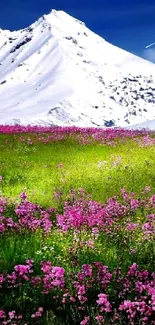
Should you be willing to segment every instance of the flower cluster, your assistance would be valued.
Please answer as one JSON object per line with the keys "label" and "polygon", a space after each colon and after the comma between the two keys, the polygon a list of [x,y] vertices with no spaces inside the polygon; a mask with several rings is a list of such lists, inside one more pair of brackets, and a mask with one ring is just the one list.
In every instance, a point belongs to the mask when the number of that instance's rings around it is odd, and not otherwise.
{"label": "flower cluster", "polygon": [[[111,198],[104,204],[99,203],[95,201],[92,201],[89,197],[85,197],[84,190],[82,191],[80,188],[79,192],[80,196],[76,197],[75,192],[73,196],[73,190],[70,194],[70,199],[64,205],[64,209],[63,214],[57,214],[57,226],[63,231],[68,231],[71,229],[75,230],[90,229],[97,232],[100,231],[108,233],[114,230],[115,226],[123,228],[123,223],[126,231],[133,231],[140,228],[142,232],[145,237],[153,239],[155,232],[155,217],[154,213],[147,215],[147,210],[154,212],[155,202],[155,195],[149,196],[145,189],[141,192],[145,195],[145,200],[143,197],[139,198],[135,198],[135,192],[127,193],[125,189],[121,189],[122,200],[116,196]],[[139,223],[133,221],[137,219],[137,215],[145,214],[145,217],[141,218]]]}
{"label": "flower cluster", "polygon": [[[39,205],[29,202],[25,190],[20,196],[20,202],[12,204],[0,196],[0,238],[6,242],[13,238],[16,245],[16,238],[34,237],[42,241],[39,249],[43,250],[40,255],[32,256],[29,250],[29,255],[20,262],[19,256],[16,265],[12,261],[9,270],[1,271],[0,278],[0,299],[1,303],[0,318],[0,324],[5,325],[9,324],[14,325],[47,324],[48,315],[56,315],[61,325],[61,314],[66,324],[98,325],[102,324],[117,325],[154,325],[155,303],[155,274],[152,269],[153,246],[155,231],[155,195],[151,193],[151,188],[147,185],[138,197],[134,192],[128,193],[124,187],[120,195],[110,198],[103,204],[92,200],[90,195],[86,195],[84,189],[80,188],[77,194],[72,189],[63,206],[61,201],[62,213],[52,207],[45,210]],[[109,253],[112,246],[112,257],[108,257],[105,263],[106,248],[109,244]],[[60,241],[60,245],[54,241],[54,237]],[[64,255],[59,254],[60,249],[64,250]],[[120,256],[120,252],[127,260]],[[3,257],[2,263],[6,264]],[[61,164],[58,168],[62,168]]]}
{"label": "flower cluster", "polygon": [[[20,141],[25,143],[29,145],[33,145],[35,136],[37,136],[37,139],[45,144],[55,141],[61,141],[65,139],[69,138],[77,140],[80,144],[88,144],[96,142],[113,146],[115,145],[115,139],[119,139],[119,141],[123,141],[128,138],[135,139],[139,146],[149,146],[155,144],[154,136],[154,132],[147,130],[132,130],[117,128],[83,128],[72,126],[74,127],[53,127],[31,126],[23,126],[17,125],[13,126],[5,125],[0,125],[0,134],[24,134],[20,137]],[[34,135],[31,137],[32,133]]]}
{"label": "flower cluster", "polygon": [[[1,292],[5,290],[6,294],[13,294],[17,299],[19,284],[23,294],[23,300],[29,286],[32,297],[38,293],[43,304],[42,308],[38,305],[36,312],[27,305],[29,317],[27,317],[27,311],[22,309],[23,302],[21,297],[21,309],[19,314],[15,311],[6,311],[3,309],[0,310],[0,318],[3,325],[8,324],[13,320],[14,324],[18,324],[19,320],[23,320],[23,324],[29,324],[29,320],[44,316],[44,313],[48,312],[48,308],[59,309],[66,309],[66,315],[68,310],[72,309],[79,314],[79,324],[101,324],[105,321],[109,320],[110,325],[114,322],[119,324],[121,320],[125,319],[125,324],[154,324],[155,304],[155,274],[151,273],[146,270],[140,270],[136,263],[132,264],[125,275],[121,277],[120,269],[115,269],[113,273],[109,272],[108,267],[98,262],[91,264],[84,264],[79,272],[74,271],[67,275],[64,268],[52,265],[50,261],[41,261],[41,268],[42,274],[38,276],[34,273],[34,266],[32,260],[28,260],[25,265],[16,265],[13,272],[5,275],[1,281]],[[115,291],[113,294],[110,289],[113,282],[115,282]],[[5,298],[0,293],[2,308]],[[91,311],[91,307],[95,316],[95,322]]]}
{"label": "flower cluster", "polygon": [[9,231],[19,232],[23,232],[26,230],[33,232],[39,229],[43,230],[44,234],[48,234],[51,230],[53,224],[51,218],[55,211],[55,208],[50,208],[49,210],[45,211],[39,206],[28,201],[27,200],[27,196],[26,192],[24,192],[20,195],[21,199],[21,203],[16,206],[14,206],[14,211],[15,217],[13,218],[9,216],[8,215],[7,210],[8,208],[7,203],[4,198],[0,198],[0,233],[3,233]]}

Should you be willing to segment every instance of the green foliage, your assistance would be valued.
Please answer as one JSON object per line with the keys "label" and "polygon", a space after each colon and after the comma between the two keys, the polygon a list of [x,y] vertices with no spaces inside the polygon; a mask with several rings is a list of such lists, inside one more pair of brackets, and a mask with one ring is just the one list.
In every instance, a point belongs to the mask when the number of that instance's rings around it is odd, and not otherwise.
{"label": "green foliage", "polygon": [[[56,206],[57,212],[62,213],[64,204],[69,198],[69,190],[74,189],[76,193],[82,187],[86,192],[91,194],[92,199],[104,203],[109,198],[120,194],[121,189],[125,187],[128,192],[134,191],[139,195],[145,186],[150,185],[152,193],[155,193],[155,146],[146,146],[140,147],[135,140],[127,139],[124,142],[117,140],[114,147],[106,144],[92,144],[82,145],[71,139],[46,143],[37,140],[37,135],[23,135],[24,142],[20,141],[21,135],[0,135],[0,174],[3,178],[0,182],[0,191],[8,200],[8,215],[14,216],[14,202],[18,202],[20,193],[26,188],[29,200],[40,205],[45,208]],[[155,247],[152,241],[142,241],[141,233],[138,229],[132,233],[125,231],[124,223],[120,221],[121,231],[113,232],[113,236],[101,232],[92,246],[87,244],[92,238],[92,232],[83,230],[75,239],[75,233],[71,230],[66,233],[60,232],[55,226],[48,237],[39,230],[33,233],[29,232],[19,233],[0,234],[0,273],[13,271],[14,265],[24,264],[26,259],[34,259],[35,273],[39,276],[41,260],[51,261],[53,265],[57,265],[65,268],[66,273],[80,270],[83,264],[90,264],[97,261],[108,265],[111,272],[120,266],[124,275],[131,263],[137,263],[142,269],[146,268],[151,272],[154,266]],[[41,320],[39,324],[62,324],[52,311],[46,314],[46,320]],[[144,217],[142,209],[136,216],[135,212],[133,222],[142,222]],[[25,303],[31,303],[30,297],[25,296]],[[33,144],[27,144],[27,138],[33,139]],[[6,298],[6,306],[11,303]],[[20,305],[20,301],[16,301],[16,305]],[[53,216],[53,224],[55,225],[55,220]]]}
{"label": "green foliage", "polygon": [[[64,201],[70,189],[74,188],[76,190],[81,187],[84,188],[87,193],[91,193],[93,199],[103,202],[108,198],[119,193],[121,188],[125,187],[129,191],[135,190],[138,194],[148,183],[154,192],[155,186],[155,146],[145,147],[139,147],[136,142],[130,139],[123,142],[117,141],[116,146],[112,147],[108,145],[95,144],[89,145],[82,145],[72,140],[68,140],[59,142],[43,143],[35,139],[34,144],[30,145],[25,142],[20,142],[20,135],[12,136],[0,135],[0,174],[4,178],[0,185],[0,189],[5,197],[17,199],[20,193],[26,188],[30,201],[31,200],[47,207],[56,203],[53,197],[55,191],[63,191]],[[60,163],[64,164],[62,168],[57,168]],[[25,135],[25,138],[29,136]]]}

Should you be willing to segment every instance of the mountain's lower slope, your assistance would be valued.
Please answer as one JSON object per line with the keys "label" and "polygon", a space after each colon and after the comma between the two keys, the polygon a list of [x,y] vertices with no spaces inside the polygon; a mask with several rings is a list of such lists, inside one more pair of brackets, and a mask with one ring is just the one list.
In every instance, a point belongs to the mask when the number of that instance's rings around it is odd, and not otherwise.
{"label": "mountain's lower slope", "polygon": [[151,131],[155,130],[155,119],[153,120],[148,120],[142,123],[130,126],[127,128],[134,130],[140,130],[144,129],[153,130]]}
{"label": "mountain's lower slope", "polygon": [[143,122],[147,119],[151,119],[155,118],[155,65],[133,55],[110,44],[100,37],[92,32],[81,22],[73,18],[62,11],[53,11],[49,15],[45,15],[36,22],[26,29],[15,32],[4,31],[0,30],[0,123],[6,123],[39,124],[91,126],[125,126]]}

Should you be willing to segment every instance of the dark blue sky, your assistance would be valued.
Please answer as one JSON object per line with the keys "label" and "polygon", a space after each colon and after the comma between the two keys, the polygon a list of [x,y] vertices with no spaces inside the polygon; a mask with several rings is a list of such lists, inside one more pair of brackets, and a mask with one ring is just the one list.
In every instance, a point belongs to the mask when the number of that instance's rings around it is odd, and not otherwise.
{"label": "dark blue sky", "polygon": [[26,0],[0,0],[0,28],[13,30],[23,28],[28,26],[42,15],[51,11],[51,9],[61,9],[81,20],[85,21],[86,25],[91,29],[103,37],[108,41],[114,44],[140,56],[144,56],[154,60],[155,56],[154,52],[155,48],[151,48],[147,50],[144,49],[146,45],[155,41],[155,0]]}

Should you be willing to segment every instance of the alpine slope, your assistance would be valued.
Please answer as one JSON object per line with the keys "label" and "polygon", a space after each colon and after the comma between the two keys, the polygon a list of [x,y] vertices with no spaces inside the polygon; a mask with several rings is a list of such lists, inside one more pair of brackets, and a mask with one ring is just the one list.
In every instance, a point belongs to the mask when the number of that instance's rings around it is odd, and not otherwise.
{"label": "alpine slope", "polygon": [[133,125],[138,125],[147,121],[155,119],[155,65],[123,50],[111,44],[88,29],[84,23],[62,11],[52,10],[50,14],[44,16],[27,28],[17,31],[0,30],[0,124],[45,125],[74,126],[87,127],[129,127]]}

